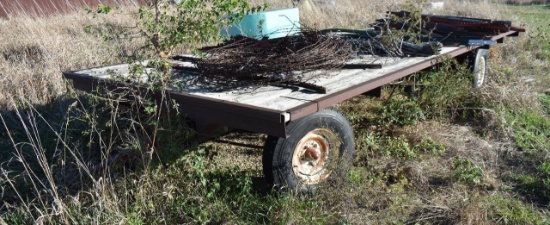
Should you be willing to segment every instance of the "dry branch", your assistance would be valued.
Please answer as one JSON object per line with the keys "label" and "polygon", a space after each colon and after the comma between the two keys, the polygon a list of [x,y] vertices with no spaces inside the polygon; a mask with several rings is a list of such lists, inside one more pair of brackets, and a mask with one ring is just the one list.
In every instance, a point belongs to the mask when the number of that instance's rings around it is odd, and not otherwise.
{"label": "dry branch", "polygon": [[[264,39],[260,40],[239,36],[233,38],[216,47],[202,48],[205,58],[197,62],[198,72],[208,80],[221,80],[228,84],[242,85],[243,81],[249,84],[301,84],[306,87],[315,87],[315,85],[306,85],[305,82],[316,77],[326,74],[317,72],[342,68],[346,62],[358,54],[346,40],[332,37],[315,30],[305,29],[298,35],[275,39]],[[323,92],[324,88],[313,88],[319,92]]]}

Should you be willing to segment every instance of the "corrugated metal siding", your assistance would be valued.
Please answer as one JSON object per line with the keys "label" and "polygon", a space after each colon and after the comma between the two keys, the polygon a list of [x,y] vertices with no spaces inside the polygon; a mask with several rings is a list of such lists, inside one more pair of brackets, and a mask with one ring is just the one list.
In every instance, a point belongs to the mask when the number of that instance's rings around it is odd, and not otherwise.
{"label": "corrugated metal siding", "polygon": [[112,6],[119,5],[119,6],[126,5],[134,5],[145,4],[148,0],[0,0],[0,18],[7,18],[11,16],[24,13],[24,14],[32,16],[45,16],[58,13],[65,13],[77,10],[81,10],[86,7],[95,7],[100,3],[104,5],[108,5]]}

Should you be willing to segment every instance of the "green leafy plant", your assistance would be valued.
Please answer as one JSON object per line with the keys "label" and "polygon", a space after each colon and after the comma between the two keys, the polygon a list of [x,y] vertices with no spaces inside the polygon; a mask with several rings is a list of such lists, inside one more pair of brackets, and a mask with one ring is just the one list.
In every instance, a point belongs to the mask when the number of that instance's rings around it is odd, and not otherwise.
{"label": "green leafy plant", "polygon": [[429,153],[435,156],[440,155],[445,152],[446,149],[444,145],[440,143],[429,138],[425,138],[420,141],[420,143],[417,143],[414,147],[418,149],[418,151]]}
{"label": "green leafy plant", "polygon": [[386,140],[385,144],[383,148],[385,149],[384,154],[385,155],[406,158],[413,158],[417,157],[417,152],[415,148],[410,145],[408,140],[404,137],[402,136],[398,136],[400,137],[392,137]]}
{"label": "green leafy plant", "polygon": [[100,14],[107,14],[111,12],[113,8],[107,5],[99,4],[98,3],[96,10],[95,10],[88,8],[83,9],[89,14],[93,14],[94,18],[95,18]]}
{"label": "green leafy plant", "polygon": [[[202,44],[206,43],[213,44],[222,39],[219,33],[223,27],[242,20],[247,13],[255,13],[266,8],[268,3],[261,6],[254,7],[249,4],[247,0],[183,0],[176,4],[169,0],[153,0],[146,6],[141,6],[137,11],[138,21],[135,27],[126,29],[133,31],[133,35],[127,34],[131,31],[119,31],[105,34],[104,40],[119,40],[121,35],[133,38],[140,37],[145,39],[145,45],[142,49],[150,49],[155,52],[157,59],[149,62],[145,67],[156,68],[154,72],[144,73],[143,64],[133,64],[131,70],[134,75],[139,76],[145,74],[149,77],[150,84],[158,90],[162,90],[170,81],[171,66],[166,60],[173,55],[175,49],[186,49],[197,55],[202,54],[196,49]],[[94,18],[101,14],[107,14],[113,11],[111,7],[100,4],[95,11],[88,8],[87,12],[93,14]],[[91,32],[95,29],[89,25],[84,28],[86,32]],[[141,56],[133,56],[134,59],[143,60]]]}
{"label": "green leafy plant", "polygon": [[418,142],[411,141],[405,136],[399,136],[386,139],[381,143],[379,143],[381,149],[383,149],[383,155],[404,158],[417,158],[419,153],[429,153],[432,155],[439,155],[445,151],[445,147],[440,143],[434,141],[428,138],[422,140]]}
{"label": "green leafy plant", "polygon": [[462,181],[468,183],[477,185],[478,183],[479,185],[482,180],[483,170],[477,166],[473,164],[470,160],[463,160],[456,158],[454,164],[452,168],[455,172],[454,178],[459,181]]}
{"label": "green leafy plant", "polygon": [[526,187],[519,191],[535,199],[541,203],[546,204],[550,204],[550,162],[545,160],[536,166],[534,173],[522,175],[518,175],[518,179],[521,184]]}
{"label": "green leafy plant", "polygon": [[401,9],[409,12],[410,14],[406,17],[398,19],[405,23],[410,24],[410,26],[406,27],[400,31],[405,38],[409,40],[406,41],[415,42],[421,42],[417,39],[422,35],[420,30],[425,29],[425,24],[423,24],[421,16],[422,16],[422,12],[423,6],[428,0],[408,0],[403,3],[399,4]]}
{"label": "green leafy plant", "polygon": [[198,42],[202,42],[215,41],[219,39],[218,33],[222,27],[233,23],[242,19],[246,13],[251,13],[261,11],[266,6],[255,7],[251,7],[247,0],[184,0],[174,6],[171,1],[163,0],[154,0],[151,4],[152,7],[141,7],[138,13],[141,20],[142,33],[148,38],[150,44],[162,59],[166,59],[171,55],[174,48],[180,45],[194,45]]}
{"label": "green leafy plant", "polygon": [[491,220],[496,221],[500,224],[536,224],[545,225],[550,223],[550,220],[534,206],[523,204],[523,202],[519,200],[501,196],[491,196],[490,201],[491,205],[488,210],[490,212]]}
{"label": "green leafy plant", "polygon": [[545,193],[545,197],[550,199],[550,163],[549,161],[545,161],[537,168],[538,170],[538,175],[541,179],[542,186],[544,191],[541,193]]}
{"label": "green leafy plant", "polygon": [[424,119],[424,115],[421,109],[417,103],[414,99],[405,98],[401,98],[397,96],[389,99],[382,104],[382,107],[377,110],[380,119],[379,123],[387,126],[396,125],[398,126],[413,125],[419,120]]}
{"label": "green leafy plant", "polygon": [[540,112],[525,110],[517,112],[509,112],[509,123],[511,126],[513,131],[515,143],[518,147],[524,150],[550,150],[550,139],[547,138],[550,136],[550,118]]}

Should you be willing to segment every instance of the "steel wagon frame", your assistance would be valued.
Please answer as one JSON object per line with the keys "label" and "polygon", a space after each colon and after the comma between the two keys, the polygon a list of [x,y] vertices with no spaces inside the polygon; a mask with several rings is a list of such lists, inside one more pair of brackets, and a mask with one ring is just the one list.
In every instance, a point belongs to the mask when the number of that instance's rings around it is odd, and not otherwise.
{"label": "steel wagon frame", "polygon": [[[330,174],[324,167],[330,163],[329,154],[349,159],[352,155],[353,149],[353,133],[345,118],[329,110],[324,109],[351,98],[368,92],[415,73],[434,66],[441,62],[443,58],[454,58],[479,49],[489,48],[489,45],[473,46],[462,45],[455,47],[444,47],[440,54],[427,57],[393,58],[370,56],[359,58],[349,63],[361,63],[382,62],[382,69],[355,69],[332,71],[330,76],[319,78],[315,83],[327,86],[327,94],[313,93],[298,87],[267,86],[254,89],[232,90],[218,92],[201,89],[169,88],[164,91],[167,98],[180,104],[179,110],[195,123],[196,132],[208,135],[211,128],[222,126],[254,132],[268,134],[269,136],[264,147],[264,172],[268,181],[276,186],[297,187],[310,187],[327,178]],[[98,86],[107,83],[115,89],[118,84],[108,79],[110,72],[129,73],[129,64],[124,64],[83,70],[63,72],[64,77],[73,81],[74,88],[88,92],[95,90]],[[511,30],[492,36],[491,40],[502,43],[505,37],[518,35],[518,31]],[[336,145],[327,137],[335,133],[343,143]],[[314,117],[319,120],[328,119],[328,127],[310,120]],[[183,62],[175,60],[172,64],[189,66],[189,62]],[[329,152],[328,148],[339,148],[342,150]],[[303,166],[304,162],[309,162],[312,166]]]}

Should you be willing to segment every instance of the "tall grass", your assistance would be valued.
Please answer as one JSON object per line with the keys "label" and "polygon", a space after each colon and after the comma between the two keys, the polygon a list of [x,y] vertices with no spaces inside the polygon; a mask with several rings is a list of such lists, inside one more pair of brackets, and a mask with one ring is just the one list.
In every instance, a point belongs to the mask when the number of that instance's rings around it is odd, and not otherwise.
{"label": "tall grass", "polygon": [[14,17],[23,15],[25,16],[42,17],[64,13],[68,13],[81,10],[84,8],[92,8],[96,7],[100,4],[108,5],[117,7],[128,6],[138,6],[139,4],[143,4],[147,1],[141,0],[102,0],[72,1],[54,0],[46,1],[24,0],[20,0],[16,1],[8,1],[0,2],[0,18],[6,19],[10,17]]}
{"label": "tall grass", "polygon": [[[40,19],[30,15],[18,15],[0,23],[0,56],[0,106],[10,108],[8,101],[9,97],[16,99],[24,96],[25,100],[35,104],[46,104],[65,93],[67,87],[61,76],[61,71],[81,69],[119,63],[131,56],[140,55],[146,56],[151,53],[143,52],[144,39],[133,38],[139,31],[134,30],[134,33],[124,33],[131,28],[135,28],[138,21],[135,8],[126,7],[116,13],[94,17],[81,10],[65,15],[54,15]],[[311,7],[302,7],[301,14],[302,22],[309,26],[322,28],[337,27],[366,28],[374,19],[383,17],[386,10],[399,10],[405,3],[400,1],[390,2],[342,0],[333,6],[315,1],[310,2]],[[441,13],[453,15],[482,17],[494,19],[499,17],[499,10],[486,3],[475,3],[475,7],[469,2],[446,1],[447,7]],[[293,6],[291,1],[271,1],[272,8],[289,7]],[[253,4],[260,4],[264,2],[258,1]],[[119,34],[115,39],[112,34]]]}
{"label": "tall grass", "polygon": [[66,93],[67,87],[61,76],[61,71],[74,70],[89,67],[94,67],[122,62],[124,57],[140,50],[142,41],[138,40],[133,41],[121,39],[105,41],[106,37],[121,28],[135,26],[136,17],[129,13],[106,16],[99,18],[93,18],[82,10],[68,15],[55,15],[44,18],[38,18],[21,15],[0,23],[0,75],[0,104],[1,108],[14,109],[9,104],[8,98],[16,100],[21,98],[34,104],[46,104]]}
{"label": "tall grass", "polygon": [[[262,182],[261,153],[257,148],[245,148],[213,142],[198,145],[183,115],[163,116],[162,112],[175,109],[140,98],[130,103],[119,97],[86,95],[74,92],[61,77],[61,71],[113,64],[151,55],[143,46],[145,41],[124,32],[136,26],[135,8],[125,8],[115,13],[95,17],[83,12],[39,18],[21,15],[0,22],[0,138],[0,181],[1,189],[0,224],[116,224],[320,224],[424,224],[515,224],[548,223],[548,202],[533,202],[536,197],[549,198],[544,192],[531,191],[533,186],[548,191],[548,145],[544,134],[529,131],[540,131],[539,122],[547,114],[548,100],[532,90],[541,90],[536,84],[547,82],[548,62],[537,56],[539,43],[526,37],[511,38],[491,50],[490,78],[487,87],[476,90],[470,88],[466,70],[449,62],[455,71],[433,70],[428,78],[419,78],[426,87],[412,94],[400,89],[385,88],[382,99],[356,98],[339,106],[353,123],[357,139],[356,158],[347,183],[339,187],[324,186],[311,196],[269,192]],[[365,28],[373,19],[382,17],[386,10],[398,10],[407,5],[421,6],[423,2],[342,0],[333,5],[311,0],[309,6],[300,5],[302,21],[313,28],[340,27]],[[506,9],[483,1],[449,1],[444,9],[434,13],[520,21]],[[242,134],[231,140],[258,147],[266,137]],[[272,7],[291,7],[292,1],[271,1]],[[532,147],[518,151],[523,145]],[[530,116],[522,116],[526,109]],[[530,132],[518,133],[522,128]],[[142,93],[127,93],[137,96]]]}

